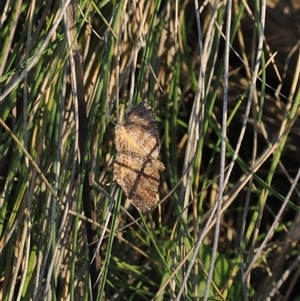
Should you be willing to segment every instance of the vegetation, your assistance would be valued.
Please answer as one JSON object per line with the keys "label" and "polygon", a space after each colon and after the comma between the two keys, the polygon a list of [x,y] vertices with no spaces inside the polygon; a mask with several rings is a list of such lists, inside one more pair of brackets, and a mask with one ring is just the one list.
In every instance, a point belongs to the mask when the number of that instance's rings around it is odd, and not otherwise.
{"label": "vegetation", "polygon": [[[84,1],[19,1],[1,1],[0,98],[0,300],[18,300],[299,300],[299,216],[299,149],[299,104],[300,98],[298,45],[287,33],[283,52],[278,37],[275,44],[266,21],[275,9],[271,0],[267,12],[263,2],[229,1]],[[161,141],[161,160],[167,168],[161,173],[160,204],[148,214],[141,214],[131,205],[114,179],[113,164],[116,153],[113,138],[115,125],[122,120],[130,108],[143,100],[150,104],[157,118]]]}

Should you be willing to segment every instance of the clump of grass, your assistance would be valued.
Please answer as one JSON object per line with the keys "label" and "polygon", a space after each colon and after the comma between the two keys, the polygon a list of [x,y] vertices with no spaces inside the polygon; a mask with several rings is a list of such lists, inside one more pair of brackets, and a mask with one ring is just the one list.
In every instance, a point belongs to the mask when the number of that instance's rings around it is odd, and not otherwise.
{"label": "clump of grass", "polygon": [[[1,197],[0,204],[1,300],[195,300],[275,300],[280,296],[287,300],[291,295],[296,301],[297,265],[299,258],[299,205],[297,201],[299,173],[298,151],[299,82],[297,64],[289,95],[274,96],[275,85],[268,81],[269,70],[276,67],[276,61],[264,37],[266,15],[263,7],[249,7],[235,0],[233,10],[221,3],[206,3],[198,8],[195,3],[170,1],[110,2],[53,3],[48,1],[45,7],[20,1],[11,6],[2,3],[1,25],[0,84],[1,117],[0,172]],[[132,106],[145,99],[152,107],[157,117],[161,140],[161,159],[167,168],[161,175],[160,196],[162,203],[148,215],[141,215],[129,203],[113,178],[113,163],[116,153],[113,141],[114,127]],[[243,29],[247,24],[257,38],[254,43]]]}

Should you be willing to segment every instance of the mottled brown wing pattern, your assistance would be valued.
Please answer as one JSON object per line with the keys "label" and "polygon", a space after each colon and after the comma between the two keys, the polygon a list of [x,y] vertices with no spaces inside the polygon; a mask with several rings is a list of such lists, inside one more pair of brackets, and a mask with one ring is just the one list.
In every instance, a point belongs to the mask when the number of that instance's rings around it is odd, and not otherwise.
{"label": "mottled brown wing pattern", "polygon": [[143,157],[148,155],[146,151],[132,138],[123,124],[121,124],[116,126],[115,131],[115,143],[117,151],[120,153],[126,154],[134,156],[143,156]]}
{"label": "mottled brown wing pattern", "polygon": [[159,200],[157,194],[160,180],[159,171],[164,169],[163,164],[158,160],[145,157],[135,157],[121,154],[117,156],[114,165],[114,170],[117,182],[122,188],[127,197],[137,209],[144,213],[150,210]]}
{"label": "mottled brown wing pattern", "polygon": [[123,125],[126,129],[128,133],[132,138],[147,154],[155,158],[158,158],[160,145],[159,142],[159,135],[155,116],[150,106],[147,103],[143,102],[136,106],[129,112]]}
{"label": "mottled brown wing pattern", "polygon": [[128,114],[126,120],[122,123],[116,126],[115,133],[115,140],[116,148],[119,153],[116,158],[114,164],[114,175],[119,185],[121,186],[127,197],[136,208],[144,213],[150,210],[159,200],[157,193],[160,179],[159,171],[161,171],[165,168],[162,162],[157,159],[159,154],[159,137],[154,113],[146,103],[144,102],[134,107]]}

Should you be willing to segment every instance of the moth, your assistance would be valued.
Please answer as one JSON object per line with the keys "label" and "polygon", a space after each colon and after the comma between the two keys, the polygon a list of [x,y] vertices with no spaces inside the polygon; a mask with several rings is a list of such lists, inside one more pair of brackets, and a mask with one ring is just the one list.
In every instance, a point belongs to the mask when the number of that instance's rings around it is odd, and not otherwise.
{"label": "moth", "polygon": [[131,109],[127,115],[125,121],[116,126],[114,140],[118,154],[114,162],[114,175],[117,182],[121,187],[129,200],[138,210],[144,213],[148,211],[159,202],[158,191],[160,180],[160,176],[159,172],[165,169],[164,164],[158,159],[160,147],[159,136],[156,119],[154,114],[150,106],[146,102],[142,102]]}

